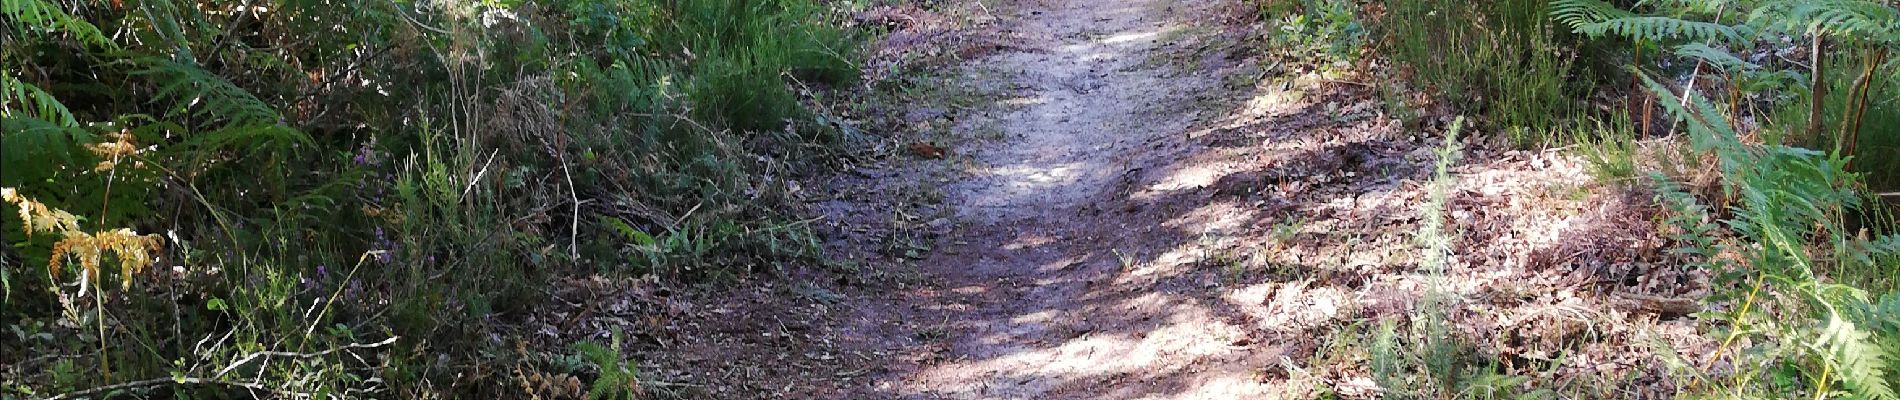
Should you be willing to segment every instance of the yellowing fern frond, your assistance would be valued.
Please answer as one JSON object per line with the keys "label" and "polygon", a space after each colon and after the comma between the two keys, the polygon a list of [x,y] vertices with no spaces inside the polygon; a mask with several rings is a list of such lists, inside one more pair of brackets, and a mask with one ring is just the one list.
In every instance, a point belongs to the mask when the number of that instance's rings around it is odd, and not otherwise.
{"label": "yellowing fern frond", "polygon": [[99,279],[103,256],[108,252],[117,255],[122,279],[122,287],[129,287],[131,276],[141,271],[153,263],[155,254],[160,250],[160,237],[156,235],[139,235],[130,229],[123,228],[90,234],[76,230],[66,231],[65,238],[53,245],[52,254],[49,260],[49,269],[55,277],[61,272],[66,259],[70,257],[77,260],[82,268],[88,273],[84,275],[95,282]]}
{"label": "yellowing fern frond", "polygon": [[103,159],[94,168],[94,172],[105,172],[115,168],[120,159],[140,153],[140,149],[137,144],[133,135],[128,130],[107,135],[108,141],[99,143],[84,145],[88,150]]}
{"label": "yellowing fern frond", "polygon": [[0,199],[18,206],[18,214],[22,220],[22,227],[26,234],[30,236],[36,232],[67,232],[79,230],[78,217],[63,210],[52,208],[17,193],[14,188],[0,188]]}
{"label": "yellowing fern frond", "polygon": [[[63,210],[52,208],[19,194],[15,188],[0,188],[0,200],[17,205],[27,234],[38,232],[61,232],[64,238],[54,244],[48,262],[48,269],[55,278],[59,275],[69,258],[76,260],[86,272],[86,277],[94,283],[98,281],[104,257],[108,253],[116,255],[121,270],[122,286],[129,287],[131,276],[143,270],[154,262],[157,253],[161,250],[162,240],[158,235],[140,235],[130,229],[125,228],[88,233],[80,229],[77,216]],[[123,136],[118,144],[131,145]]]}

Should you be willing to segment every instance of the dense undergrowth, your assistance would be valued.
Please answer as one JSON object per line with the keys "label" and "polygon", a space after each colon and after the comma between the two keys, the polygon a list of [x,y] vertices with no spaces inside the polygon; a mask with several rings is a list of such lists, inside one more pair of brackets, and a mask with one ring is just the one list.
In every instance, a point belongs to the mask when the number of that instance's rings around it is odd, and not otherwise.
{"label": "dense undergrowth", "polygon": [[838,18],[841,4],[807,0],[367,2],[344,5],[328,1],[0,0],[0,184],[10,212],[0,214],[0,326],[0,397],[139,395],[223,398],[236,395],[405,398],[487,396],[523,381],[516,364],[597,378],[592,397],[627,397],[642,390],[636,369],[605,346],[587,345],[572,360],[535,360],[485,333],[531,307],[549,276],[572,273],[647,275],[664,280],[701,280],[772,272],[776,266],[816,258],[816,243],[805,227],[774,210],[796,188],[784,181],[852,137],[809,104],[817,93],[857,80],[861,33]]}
{"label": "dense undergrowth", "polygon": [[[1450,121],[1449,115],[1429,116],[1435,107],[1475,117],[1473,125],[1526,147],[1563,145],[1583,159],[1607,188],[1655,193],[1675,252],[1710,277],[1712,290],[1697,318],[1702,331],[1721,344],[1712,354],[1655,345],[1670,381],[1662,383],[1680,396],[1700,398],[1899,398],[1900,381],[1900,225],[1894,224],[1892,195],[1900,181],[1900,62],[1891,54],[1900,49],[1900,4],[1863,0],[1662,1],[1514,0],[1493,2],[1269,0],[1260,8],[1279,45],[1309,41],[1366,41],[1373,51],[1329,54],[1336,66],[1359,65],[1366,56],[1389,62],[1389,68],[1359,69],[1388,85],[1424,88],[1427,97],[1394,96],[1411,91],[1382,88],[1390,115]],[[1424,313],[1402,329],[1391,324],[1366,333],[1372,367],[1388,394],[1432,398],[1600,396],[1616,392],[1541,386],[1530,371],[1498,368],[1499,362],[1444,340],[1443,318]],[[1436,191],[1432,202],[1422,207],[1429,218],[1447,206]],[[1361,29],[1372,31],[1368,38],[1322,33]],[[1319,32],[1290,40],[1278,32]],[[1427,245],[1428,255],[1445,250]],[[1313,20],[1332,27],[1310,27]]]}

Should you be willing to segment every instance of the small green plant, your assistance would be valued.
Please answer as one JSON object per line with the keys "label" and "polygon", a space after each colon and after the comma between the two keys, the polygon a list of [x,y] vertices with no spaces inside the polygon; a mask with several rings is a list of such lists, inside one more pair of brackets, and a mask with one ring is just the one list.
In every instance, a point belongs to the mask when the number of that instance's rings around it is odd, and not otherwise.
{"label": "small green plant", "polygon": [[1274,224],[1271,229],[1268,237],[1277,243],[1285,243],[1289,242],[1305,229],[1305,221],[1297,218],[1290,218]]}
{"label": "small green plant", "polygon": [[1319,61],[1328,66],[1335,67],[1349,67],[1356,59],[1367,34],[1365,29],[1358,17],[1355,2],[1347,0],[1301,0],[1300,2],[1284,1],[1262,3],[1261,9],[1262,17],[1275,28],[1271,36],[1278,50],[1293,55],[1319,55]]}
{"label": "small green plant", "polygon": [[1236,253],[1228,244],[1228,237],[1220,232],[1210,230],[1202,233],[1199,242],[1199,247],[1202,252],[1201,261],[1205,265],[1219,268],[1227,274],[1229,283],[1239,283],[1248,266],[1246,259]]}
{"label": "small green plant", "polygon": [[1488,375],[1469,345],[1453,334],[1446,312],[1456,299],[1444,290],[1444,275],[1451,262],[1453,233],[1447,224],[1446,208],[1457,179],[1450,172],[1461,155],[1458,136],[1465,126],[1465,118],[1455,120],[1437,153],[1434,178],[1428,183],[1426,200],[1420,209],[1421,225],[1414,239],[1420,253],[1418,268],[1427,279],[1426,290],[1408,326],[1402,328],[1390,321],[1383,323],[1373,335],[1369,358],[1374,378],[1385,392],[1399,398],[1455,398],[1473,388],[1514,378]]}
{"label": "small green plant", "polygon": [[575,344],[574,348],[579,357],[587,363],[591,364],[598,374],[591,384],[587,394],[588,399],[601,400],[636,400],[642,398],[645,391],[642,389],[637,366],[623,356],[621,330],[616,327],[611,334],[610,344],[605,346],[591,341],[582,341]]}
{"label": "small green plant", "polygon": [[1585,132],[1581,123],[1577,128],[1580,132],[1576,136],[1577,152],[1588,165],[1590,174],[1597,180],[1607,182],[1626,182],[1637,176],[1637,146],[1633,124],[1627,114],[1619,114],[1610,124],[1599,120],[1595,122],[1595,129]]}

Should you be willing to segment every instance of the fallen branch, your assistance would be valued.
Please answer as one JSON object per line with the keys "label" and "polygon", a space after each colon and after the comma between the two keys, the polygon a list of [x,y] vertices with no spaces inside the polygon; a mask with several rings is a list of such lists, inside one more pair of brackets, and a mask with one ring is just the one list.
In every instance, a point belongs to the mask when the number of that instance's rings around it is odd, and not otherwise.
{"label": "fallen branch", "polygon": [[1617,300],[1613,305],[1618,308],[1627,311],[1639,311],[1653,313],[1663,316],[1674,317],[1686,316],[1701,311],[1702,307],[1699,301],[1693,298],[1676,298],[1627,293],[1616,293],[1612,296]]}

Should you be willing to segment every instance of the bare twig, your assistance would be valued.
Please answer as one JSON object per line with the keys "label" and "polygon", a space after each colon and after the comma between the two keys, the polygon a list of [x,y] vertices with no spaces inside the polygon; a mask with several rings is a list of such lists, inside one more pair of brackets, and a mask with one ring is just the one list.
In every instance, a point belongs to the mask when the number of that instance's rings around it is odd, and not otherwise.
{"label": "bare twig", "polygon": [[253,6],[254,0],[246,0],[239,6],[238,11],[240,13],[235,21],[229,21],[224,31],[219,35],[217,40],[213,45],[210,52],[204,53],[210,57],[216,57],[219,52],[229,43],[231,37],[239,27],[249,22],[248,20],[255,17],[256,12]]}
{"label": "bare twig", "polygon": [[975,2],[984,13],[989,17],[991,21],[999,20],[990,10],[982,0],[976,0]]}
{"label": "bare twig", "polygon": [[1823,131],[1823,116],[1825,100],[1827,93],[1823,58],[1825,43],[1825,36],[1819,31],[1813,33],[1810,51],[1811,74],[1810,93],[1811,100],[1808,127],[1808,133],[1811,138],[1818,139],[1822,137]]}
{"label": "bare twig", "polygon": [[497,154],[499,149],[493,150],[484,165],[470,180],[462,196],[465,198],[472,190],[473,186],[475,186],[485,174],[488,170]]}
{"label": "bare twig", "polygon": [[[303,343],[308,343],[310,338],[318,324],[331,308],[335,301],[344,291],[348,287],[345,285],[339,285],[325,302],[322,309],[312,321],[310,326],[306,330]],[[358,260],[345,277],[343,281],[347,282],[354,279],[354,275],[366,262],[370,257],[385,254],[389,250],[374,250],[360,255]]]}
{"label": "bare twig", "polygon": [[701,201],[678,218],[674,222],[674,226],[679,226],[683,224],[685,220],[698,210],[704,205],[704,201]]}
{"label": "bare twig", "polygon": [[446,29],[430,26],[419,21],[412,17],[398,5],[392,1],[388,2],[394,9],[395,13],[402,17],[408,22],[417,27],[423,29],[440,34],[452,34]]}
{"label": "bare twig", "polygon": [[1342,84],[1369,88],[1374,86],[1368,83],[1351,81],[1332,79],[1322,79],[1322,82],[1329,83]]}
{"label": "bare twig", "polygon": [[[1706,60],[1698,58],[1694,69],[1688,80],[1687,85],[1685,90],[1694,90],[1697,80],[1702,73]],[[1715,17],[1715,21],[1720,21],[1725,14],[1727,4],[1722,4],[1717,10]],[[1688,107],[1689,99],[1686,95],[1682,99],[1679,107]]]}
{"label": "bare twig", "polygon": [[393,336],[382,341],[373,343],[355,343],[314,353],[306,353],[275,351],[264,351],[252,353],[241,359],[219,370],[213,379],[221,378],[236,368],[246,364],[260,357],[278,357],[311,358],[319,357],[344,350],[374,348],[386,346],[395,343],[401,336]]}
{"label": "bare twig", "polygon": [[578,261],[579,256],[578,251],[578,220],[580,216],[580,209],[581,203],[578,198],[568,165],[564,157],[560,157],[564,174],[570,194],[570,199],[573,203],[573,214],[571,219],[570,234],[570,250],[571,256]]}

